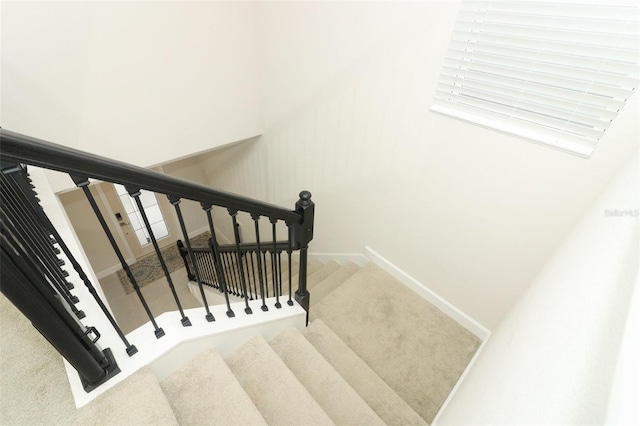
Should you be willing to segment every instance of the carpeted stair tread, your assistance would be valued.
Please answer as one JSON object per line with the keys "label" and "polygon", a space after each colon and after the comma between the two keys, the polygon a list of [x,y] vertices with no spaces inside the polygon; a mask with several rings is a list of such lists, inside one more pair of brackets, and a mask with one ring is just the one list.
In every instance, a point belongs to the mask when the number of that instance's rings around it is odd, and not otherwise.
{"label": "carpeted stair tread", "polygon": [[479,339],[448,316],[410,290],[374,264],[368,264],[314,306],[310,312],[312,320],[320,318],[402,398],[428,423],[433,419],[480,344]]}
{"label": "carpeted stair tread", "polygon": [[315,320],[301,333],[315,348],[335,369],[385,423],[389,425],[426,425],[427,423],[400,397],[321,320]]}
{"label": "carpeted stair tread", "polygon": [[319,283],[313,287],[313,291],[310,298],[310,306],[312,307],[330,293],[341,285],[344,281],[357,272],[360,268],[359,266],[351,262],[349,262],[338,269]]}
{"label": "carpeted stair tread", "polygon": [[[307,266],[307,280],[313,274],[321,268],[324,264],[318,261],[310,260]],[[298,287],[299,267],[297,266],[292,272],[292,291],[294,294]],[[282,282],[282,294],[288,294],[288,284],[289,280],[288,273],[286,274],[283,273]]]}
{"label": "carpeted stair tread", "polygon": [[321,268],[324,264],[321,262],[316,260],[310,259],[309,259],[307,263],[307,271],[309,277],[311,275]]}
{"label": "carpeted stair tread", "polygon": [[290,370],[261,336],[255,336],[240,347],[225,360],[244,389],[269,425],[310,425],[333,424],[328,416]]}
{"label": "carpeted stair tread", "polygon": [[330,262],[325,264],[319,269],[312,274],[308,275],[307,282],[307,289],[310,290],[314,288],[318,284],[339,269],[340,269],[340,265],[335,262]]}
{"label": "carpeted stair tread", "polygon": [[216,349],[209,349],[195,357],[182,367],[174,372],[160,383],[163,389],[179,423],[183,425],[226,424],[266,425],[265,421],[234,375]]}
{"label": "carpeted stair tread", "polygon": [[81,424],[85,425],[96,424],[96,418],[103,425],[175,425],[179,424],[171,408],[166,396],[163,392],[153,371],[148,367],[144,367],[136,372],[90,403],[77,411],[75,420],[68,419],[70,424]]}
{"label": "carpeted stair tread", "polygon": [[287,366],[296,376],[327,414],[334,423],[340,425],[384,425],[384,423],[358,394],[317,350],[304,337],[296,328],[292,327],[283,331],[271,341],[270,345]]}

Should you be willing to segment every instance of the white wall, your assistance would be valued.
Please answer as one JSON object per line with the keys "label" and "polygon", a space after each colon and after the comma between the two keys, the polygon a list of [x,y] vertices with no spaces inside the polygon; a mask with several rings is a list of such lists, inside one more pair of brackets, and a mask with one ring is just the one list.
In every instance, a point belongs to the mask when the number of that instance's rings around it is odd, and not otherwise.
{"label": "white wall", "polygon": [[[92,210],[82,190],[78,189],[59,194],[59,201],[80,244],[94,272],[99,276],[104,272],[118,267],[120,263],[111,245],[98,220]],[[132,257],[125,249],[126,243],[118,229],[111,221],[112,215],[103,202],[96,184],[90,187],[95,200],[105,217],[116,242],[123,252],[125,259]]]}
{"label": "white wall", "polygon": [[293,208],[300,189],[312,190],[317,206],[316,234],[311,248],[317,252],[363,253],[365,244],[488,328],[496,326],[609,179],[638,145],[638,95],[628,105],[592,159],[585,160],[428,112],[457,11],[458,1],[412,2],[102,3],[2,3],[2,126],[123,159],[132,150],[147,166],[260,133],[262,112],[265,137],[238,149],[233,161],[205,171],[205,179],[217,187]]}
{"label": "white wall", "polygon": [[[1,124],[5,128],[146,167],[207,150],[217,146],[261,134],[261,121],[258,101],[255,22],[252,3],[236,2],[2,2]],[[67,188],[72,183],[67,176],[52,177],[55,190]]]}
{"label": "white wall", "polygon": [[292,208],[301,189],[310,189],[317,204],[315,239],[311,245],[314,252],[362,253],[365,244],[491,330],[496,326],[613,174],[638,145],[638,96],[624,111],[590,161],[429,112],[431,101],[459,4],[454,1],[419,2],[262,2],[257,10],[264,135],[259,142],[247,148],[241,159],[211,178],[220,187]]}
{"label": "white wall", "polygon": [[[636,153],[557,250],[491,336],[470,372],[440,417],[437,424],[605,424],[610,393],[626,319],[630,315],[629,304],[638,272],[640,207],[638,157]],[[608,216],[607,211],[629,211],[627,216]]]}

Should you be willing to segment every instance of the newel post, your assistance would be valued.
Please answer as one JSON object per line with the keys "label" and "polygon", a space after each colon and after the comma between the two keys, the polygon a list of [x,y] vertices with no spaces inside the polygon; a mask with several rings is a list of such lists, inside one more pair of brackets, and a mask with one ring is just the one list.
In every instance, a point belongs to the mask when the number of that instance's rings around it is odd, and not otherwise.
{"label": "newel post", "polygon": [[306,321],[309,322],[309,311],[310,295],[307,289],[307,254],[308,244],[313,238],[314,214],[315,206],[311,198],[311,193],[308,191],[302,191],[299,195],[299,200],[297,201],[295,210],[302,215],[302,219],[300,223],[294,224],[293,229],[293,240],[300,253],[299,266],[299,284],[295,296],[296,301],[303,307],[307,313]]}

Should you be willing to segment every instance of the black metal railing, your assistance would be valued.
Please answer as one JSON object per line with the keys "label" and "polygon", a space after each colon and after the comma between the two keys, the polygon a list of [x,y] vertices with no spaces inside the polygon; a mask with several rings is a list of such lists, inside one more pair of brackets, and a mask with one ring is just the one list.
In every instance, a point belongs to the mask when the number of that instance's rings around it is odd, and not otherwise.
{"label": "black metal railing", "polygon": [[[294,266],[292,255],[292,247],[289,241],[275,241],[263,247],[255,242],[251,243],[232,244],[222,245],[217,248],[221,261],[219,267],[216,261],[216,251],[213,247],[213,240],[209,239],[208,245],[200,246],[191,246],[194,257],[193,262],[184,244],[180,239],[177,243],[178,249],[183,259],[188,279],[192,281],[197,280],[194,272],[196,268],[200,271],[201,280],[203,284],[224,293],[224,287],[228,286],[228,294],[235,297],[245,298],[245,294],[250,300],[262,300],[263,310],[266,305],[265,298],[276,297],[275,308],[281,308],[280,297],[288,296],[287,304],[292,305],[292,277]],[[241,284],[243,280],[246,284],[246,294]],[[286,256],[283,263],[283,252]]]}
{"label": "black metal railing", "polygon": [[[91,179],[123,185],[133,201],[138,207],[148,236],[180,315],[182,326],[188,327],[192,323],[185,313],[149,220],[146,215],[140,198],[142,189],[167,196],[175,210],[184,242],[180,248],[191,279],[197,282],[206,320],[211,322],[215,321],[206,297],[203,285],[213,286],[224,294],[228,317],[234,317],[230,296],[243,299],[245,315],[253,314],[249,300],[261,300],[261,309],[267,311],[266,297],[276,297],[275,308],[281,309],[280,297],[288,294],[288,304],[292,306],[292,252],[298,251],[298,277],[295,299],[306,311],[308,322],[309,294],[306,285],[307,246],[313,237],[314,206],[309,191],[301,192],[294,210],[290,210],[166,175],[128,164],[5,130],[0,128],[0,148],[2,156],[2,238],[3,264],[13,262],[16,275],[27,274],[30,279],[40,278],[63,304],[65,309],[80,319],[82,312],[75,309],[73,296],[56,259],[51,257],[49,235],[56,240],[122,340],[130,357],[137,349],[129,343],[84,272],[71,254],[41,207],[32,201],[16,204],[16,187],[25,192],[25,186],[7,185],[26,174],[26,166],[31,165],[68,174],[77,187],[81,188],[91,208],[102,228],[153,327],[156,338],[161,338],[165,333],[156,320],[99,206],[90,189]],[[206,218],[211,238],[206,247],[192,247],[180,205],[182,200],[191,200],[199,203]],[[227,220],[234,231],[233,244],[221,246],[217,242],[213,211],[220,213],[215,220]],[[249,215],[254,224],[254,244],[240,243],[238,213]],[[288,285],[283,292],[283,251],[287,254]],[[24,272],[21,268],[34,256],[41,267]],[[287,228],[287,241],[277,241],[276,227]],[[261,235],[261,223],[268,224],[272,227],[269,235]],[[33,234],[32,229],[38,229],[40,234]],[[6,286],[3,278],[3,293]]]}
{"label": "black metal railing", "polygon": [[91,391],[120,371],[110,349],[102,349],[97,345],[100,335],[95,327],[83,325],[80,320],[86,317],[85,312],[76,308],[79,299],[71,293],[75,286],[66,280],[70,273],[62,269],[65,261],[58,257],[62,250],[121,338],[130,356],[137,352],[136,347],[130,344],[101,300],[95,289],[62,239],[44,213],[27,172],[23,166],[7,163],[3,157],[0,176],[1,276],[1,291],[18,309],[28,317],[34,326],[78,371],[85,391]]}

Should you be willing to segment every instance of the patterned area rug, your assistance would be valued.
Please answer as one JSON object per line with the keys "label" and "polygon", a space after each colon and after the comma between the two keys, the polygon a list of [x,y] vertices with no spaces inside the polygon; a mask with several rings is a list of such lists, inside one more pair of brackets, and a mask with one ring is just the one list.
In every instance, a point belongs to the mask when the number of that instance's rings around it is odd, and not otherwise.
{"label": "patterned area rug", "polygon": [[[155,252],[144,257],[129,267],[139,287],[143,287],[165,276]],[[176,243],[161,250],[162,256],[167,267],[170,273],[171,273],[185,266]],[[135,291],[124,270],[122,269],[116,272],[126,294],[132,293]],[[192,246],[200,246],[205,245],[210,237],[210,233],[206,232],[190,239]]]}

